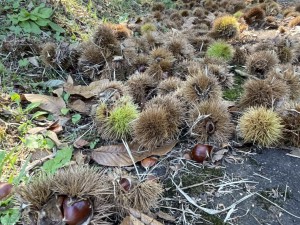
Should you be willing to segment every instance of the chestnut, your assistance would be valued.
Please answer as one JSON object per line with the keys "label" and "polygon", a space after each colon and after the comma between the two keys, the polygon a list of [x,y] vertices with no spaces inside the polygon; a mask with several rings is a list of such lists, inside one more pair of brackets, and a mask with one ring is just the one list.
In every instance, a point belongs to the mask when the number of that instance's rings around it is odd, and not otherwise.
{"label": "chestnut", "polygon": [[204,144],[198,144],[194,146],[190,153],[191,160],[192,159],[196,161],[196,162],[203,163],[203,161],[207,159],[210,155],[213,148],[213,146]]}
{"label": "chestnut", "polygon": [[0,200],[3,200],[7,198],[10,194],[12,190],[13,186],[13,185],[8,183],[2,182],[0,182]]}
{"label": "chestnut", "polygon": [[121,178],[119,182],[119,184],[126,192],[130,191],[132,187],[132,183],[131,179],[127,178]]}
{"label": "chestnut", "polygon": [[64,217],[63,220],[66,224],[71,225],[77,225],[88,224],[93,212],[92,206],[90,201],[86,199],[87,200],[81,200],[77,201],[70,198],[65,198],[63,202],[63,213]]}

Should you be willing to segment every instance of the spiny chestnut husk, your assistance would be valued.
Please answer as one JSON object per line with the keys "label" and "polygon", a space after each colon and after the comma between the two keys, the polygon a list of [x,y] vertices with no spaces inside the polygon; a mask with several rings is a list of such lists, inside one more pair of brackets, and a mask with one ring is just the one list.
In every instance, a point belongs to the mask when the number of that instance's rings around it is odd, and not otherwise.
{"label": "spiny chestnut husk", "polygon": [[160,199],[163,192],[162,185],[156,180],[147,180],[140,182],[134,177],[130,176],[132,177],[127,177],[127,180],[130,180],[131,183],[135,183],[126,191],[123,186],[119,182],[115,186],[115,194],[114,198],[117,208],[121,214],[125,214],[128,209],[131,208],[138,209],[136,210],[147,212],[152,208],[156,207],[159,199]]}
{"label": "spiny chestnut husk", "polygon": [[167,95],[174,92],[180,87],[183,82],[180,78],[175,77],[171,77],[166,79],[162,81],[161,81],[157,87],[157,93],[160,95]]}
{"label": "spiny chestnut husk", "polygon": [[270,78],[270,79],[261,80],[257,80],[251,79],[245,82],[243,86],[244,90],[240,100],[239,106],[244,109],[253,106],[264,106],[268,108],[275,108],[280,106],[284,101],[289,98],[289,88],[284,81],[278,79],[274,79]]}
{"label": "spiny chestnut husk", "polygon": [[129,96],[124,96],[117,101],[111,106],[104,102],[100,103],[97,109],[95,119],[97,123],[98,130],[102,138],[106,140],[117,140],[126,139],[130,138],[130,136],[132,129],[131,123],[137,118],[139,113],[137,105],[134,104]]}
{"label": "spiny chestnut husk", "polygon": [[191,159],[195,160],[197,162],[202,163],[208,158],[209,158],[213,149],[213,146],[204,144],[196,144],[191,151],[190,154]]}
{"label": "spiny chestnut husk", "polygon": [[300,99],[300,80],[299,73],[298,75],[295,71],[295,68],[291,67],[290,67],[281,72],[279,72],[275,71],[275,70],[268,73],[267,78],[268,80],[277,79],[278,79],[286,83],[287,86],[290,91],[290,96],[289,96],[292,101],[298,101],[296,100]]}
{"label": "spiny chestnut husk", "polygon": [[208,64],[206,68],[209,76],[215,76],[222,87],[223,88],[230,88],[233,86],[234,82],[233,74],[229,72],[226,66],[226,65]]}
{"label": "spiny chestnut husk", "polygon": [[239,25],[236,18],[232,16],[228,15],[224,16],[222,16],[215,19],[213,23],[212,31],[211,35],[215,38],[217,39],[218,38],[228,39],[233,38],[237,36],[239,32]]}
{"label": "spiny chestnut husk", "polygon": [[269,147],[276,144],[282,136],[282,128],[283,130],[282,120],[277,113],[272,110],[273,109],[268,109],[264,107],[249,107],[239,121],[239,128],[242,136],[246,142],[252,142],[262,147]]}
{"label": "spiny chestnut husk", "polygon": [[294,104],[296,105],[290,107],[282,112],[281,115],[283,122],[284,127],[283,134],[284,137],[287,142],[296,147],[300,147],[300,125],[299,127],[300,121],[300,104]]}
{"label": "spiny chestnut husk", "polygon": [[195,51],[193,47],[188,41],[184,35],[180,34],[180,35],[173,37],[175,36],[171,36],[165,43],[165,48],[169,50],[175,57],[176,58],[180,60],[187,59],[192,59]]}
{"label": "spiny chestnut husk", "polygon": [[189,117],[189,122],[190,132],[191,136],[192,136],[200,142],[204,143],[208,143],[219,144],[226,143],[232,135],[234,130],[234,127],[230,120],[230,115],[228,111],[226,106],[219,101],[205,101],[196,105],[191,109]]}
{"label": "spiny chestnut husk", "polygon": [[156,93],[155,89],[158,83],[153,77],[145,73],[139,73],[141,74],[136,74],[129,77],[127,81],[127,86],[129,87],[129,91],[134,100],[134,102],[138,104],[139,106],[143,107],[146,102],[153,97]]}
{"label": "spiny chestnut husk", "polygon": [[197,72],[199,73],[192,74],[186,78],[188,79],[183,83],[183,87],[179,90],[185,99],[189,102],[201,102],[207,100],[217,100],[221,99],[222,94],[221,87],[215,77],[209,76],[205,74],[201,71]]}
{"label": "spiny chestnut husk", "polygon": [[265,12],[261,7],[255,6],[244,13],[244,18],[247,23],[248,24],[250,25],[254,23],[255,22],[260,22],[264,19],[265,15]]}
{"label": "spiny chestnut husk", "polygon": [[62,205],[63,211],[63,217],[64,215],[63,221],[65,222],[69,225],[77,225],[88,224],[93,214],[93,211],[92,204],[89,200],[85,199],[81,200],[75,200],[71,198],[65,198]]}
{"label": "spiny chestnut husk", "polygon": [[279,61],[276,54],[270,51],[258,51],[260,52],[256,52],[247,57],[246,63],[246,67],[248,71],[251,75],[254,75],[261,79],[264,79],[266,74],[276,65]]}

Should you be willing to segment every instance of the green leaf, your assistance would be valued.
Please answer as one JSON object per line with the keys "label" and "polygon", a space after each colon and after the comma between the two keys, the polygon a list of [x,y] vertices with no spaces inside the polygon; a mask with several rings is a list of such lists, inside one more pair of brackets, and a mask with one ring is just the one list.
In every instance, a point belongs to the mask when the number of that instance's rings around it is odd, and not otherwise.
{"label": "green leaf", "polygon": [[39,13],[39,17],[46,19],[51,17],[51,16],[53,12],[54,11],[50,8],[40,8],[38,12]]}
{"label": "green leaf", "polygon": [[31,149],[34,149],[42,147],[42,143],[44,138],[43,136],[39,134],[40,135],[30,135],[25,138],[25,143],[24,141],[25,146]]}
{"label": "green leaf", "polygon": [[54,158],[47,161],[43,164],[42,169],[46,172],[50,173],[51,174],[55,173],[57,170],[67,164],[71,160],[72,154],[73,149],[71,147],[67,147],[60,150],[58,150]]}
{"label": "green leaf", "polygon": [[29,18],[31,18],[29,19],[35,21],[39,18],[38,17],[32,14],[31,14]]}
{"label": "green leaf", "polygon": [[63,33],[66,31],[64,29],[55,23],[50,21],[48,24],[53,30],[59,33]]}
{"label": "green leaf", "polygon": [[67,102],[68,102],[70,95],[69,93],[65,93],[63,96],[64,101]]}
{"label": "green leaf", "polygon": [[21,171],[20,171],[18,176],[14,178],[12,183],[16,186],[20,183],[21,179],[25,176],[26,170],[26,168],[30,160],[31,156],[31,154],[26,160],[24,164],[21,169]]}
{"label": "green leaf", "polygon": [[17,103],[20,103],[21,99],[20,95],[16,93],[15,94],[14,92],[10,94],[10,96],[11,100]]}
{"label": "green leaf", "polygon": [[31,26],[30,21],[23,21],[19,23],[19,26],[23,28],[23,29],[26,33],[30,33],[31,31]]}
{"label": "green leaf", "polygon": [[11,31],[18,35],[19,34],[20,34],[22,30],[20,26],[10,26],[9,29]]}
{"label": "green leaf", "polygon": [[30,12],[33,14],[37,14],[38,13],[40,9],[45,7],[45,3],[41,3],[38,7],[34,8],[34,10]]}
{"label": "green leaf", "polygon": [[36,102],[34,103],[30,103],[26,108],[24,111],[24,113],[28,113],[32,110],[38,107],[41,103],[40,102]]}
{"label": "green leaf", "polygon": [[52,22],[48,19],[38,18],[35,22],[36,24],[42,27],[47,26],[49,22]]}
{"label": "green leaf", "polygon": [[73,124],[77,124],[81,118],[81,115],[80,114],[76,114],[72,116],[72,122]]}
{"label": "green leaf", "polygon": [[49,149],[53,149],[51,148],[55,147],[55,143],[49,138],[45,138],[45,148]]}
{"label": "green leaf", "polygon": [[15,1],[13,5],[13,8],[16,9],[20,7],[20,5],[19,1]]}
{"label": "green leaf", "polygon": [[34,22],[33,21],[29,21],[31,26],[31,32],[35,34],[41,34],[42,32],[38,25]]}
{"label": "green leaf", "polygon": [[29,63],[28,59],[22,59],[18,61],[19,66],[21,67],[25,67],[30,64]]}
{"label": "green leaf", "polygon": [[66,108],[62,108],[61,111],[61,112],[63,115],[67,115],[70,110],[71,109]]}
{"label": "green leaf", "polygon": [[1,217],[1,224],[4,225],[13,225],[17,223],[20,217],[20,214],[18,209],[10,209],[5,215]]}
{"label": "green leaf", "polygon": [[99,141],[99,139],[95,139],[92,143],[91,141],[89,147],[92,149],[94,149],[96,145]]}
{"label": "green leaf", "polygon": [[39,112],[34,113],[31,118],[32,120],[42,115],[45,115],[49,113],[42,111],[37,111]]}

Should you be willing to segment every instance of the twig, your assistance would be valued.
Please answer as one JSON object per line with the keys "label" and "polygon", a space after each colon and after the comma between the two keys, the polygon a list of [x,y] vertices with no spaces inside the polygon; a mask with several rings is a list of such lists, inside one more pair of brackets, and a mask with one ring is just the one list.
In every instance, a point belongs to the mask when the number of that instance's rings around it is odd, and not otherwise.
{"label": "twig", "polygon": [[131,159],[135,168],[137,174],[140,180],[140,175],[136,165],[135,161],[133,157],[130,149],[127,143],[127,142],[122,139],[122,141],[127,151],[127,152]]}
{"label": "twig", "polygon": [[40,165],[46,161],[46,160],[51,159],[55,156],[55,153],[54,153],[52,154],[51,154],[47,156],[43,157],[45,158],[38,159],[34,161],[27,166],[25,170],[27,172],[31,170],[35,167],[39,165]]}
{"label": "twig", "polygon": [[253,175],[255,175],[267,180],[271,182],[272,182],[272,180],[264,176],[263,176],[260,174],[254,172]]}
{"label": "twig", "polygon": [[300,219],[300,216],[295,215],[286,210],[270,200],[261,195],[257,193],[254,193],[257,195],[267,201],[283,211],[292,216],[296,218]]}
{"label": "twig", "polygon": [[196,202],[189,196],[180,188],[179,188],[173,180],[172,178],[172,181],[175,186],[180,193],[193,205],[203,211],[211,215],[215,215],[226,211],[236,207],[239,204],[249,198],[253,196],[256,193],[252,193],[246,196],[245,196],[228,207],[221,210],[218,210],[206,208],[200,206],[196,204]]}
{"label": "twig", "polygon": [[286,201],[287,193],[288,185],[286,185],[284,196],[284,201]]}

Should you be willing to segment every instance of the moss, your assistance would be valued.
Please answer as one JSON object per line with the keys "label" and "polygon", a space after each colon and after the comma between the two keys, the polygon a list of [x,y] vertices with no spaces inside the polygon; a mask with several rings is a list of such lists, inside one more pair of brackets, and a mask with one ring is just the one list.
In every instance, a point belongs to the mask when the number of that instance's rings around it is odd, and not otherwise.
{"label": "moss", "polygon": [[234,84],[233,88],[227,89],[226,88],[223,92],[223,98],[230,101],[234,101],[238,99],[241,95],[243,91],[243,87],[242,86],[245,80],[244,79],[244,78],[238,75],[235,75],[234,78]]}
{"label": "moss", "polygon": [[[223,171],[220,169],[204,168],[200,168],[192,166],[186,166],[189,168],[186,170],[190,172],[188,173],[180,174],[181,182],[182,182],[182,186],[185,187],[201,183],[209,180],[214,178],[223,176]],[[189,195],[194,196],[198,196],[198,195],[203,193],[208,190],[206,186],[203,185],[191,188],[185,190]]]}
{"label": "moss", "polygon": [[226,225],[229,223],[224,223],[222,219],[216,215],[212,215],[205,213],[200,214],[203,216],[201,217],[207,221],[211,222],[211,224],[216,225]]}

